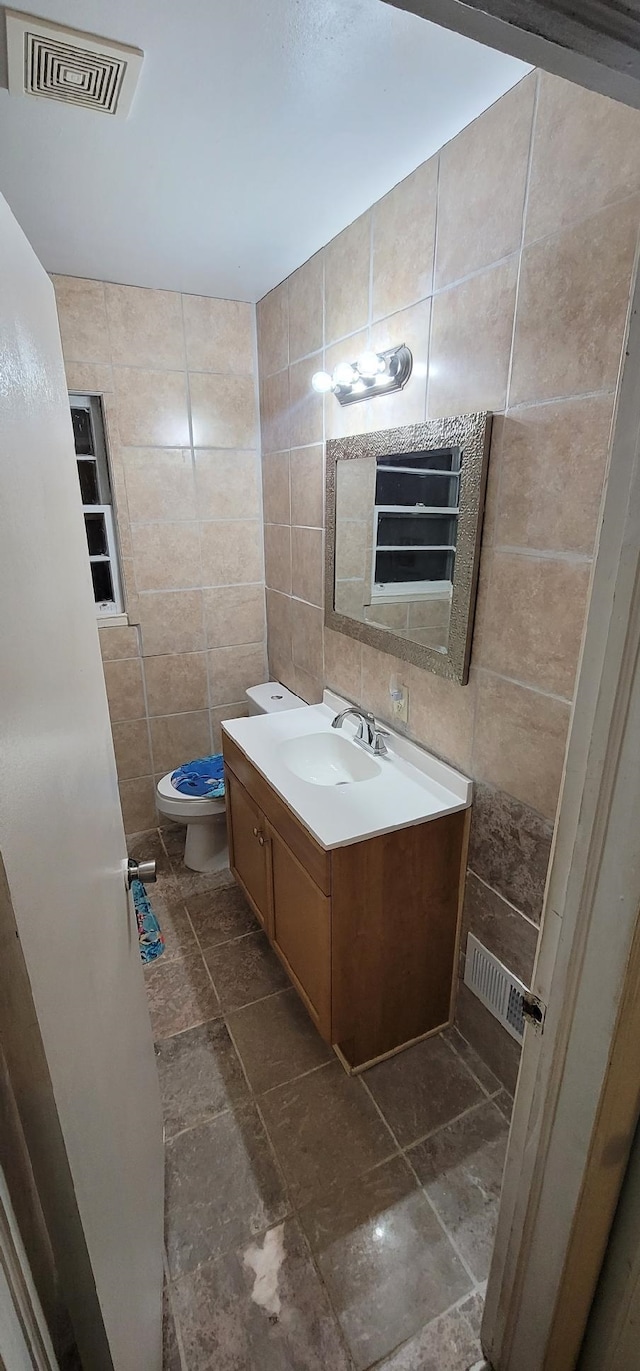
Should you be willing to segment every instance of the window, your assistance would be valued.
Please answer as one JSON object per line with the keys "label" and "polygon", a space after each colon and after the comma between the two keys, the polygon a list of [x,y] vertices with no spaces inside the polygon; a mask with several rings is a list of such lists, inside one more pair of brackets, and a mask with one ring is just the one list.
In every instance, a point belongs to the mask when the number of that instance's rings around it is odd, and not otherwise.
{"label": "window", "polygon": [[99,397],[71,394],[70,400],[76,457],[97,617],[102,618],[122,614],[123,606],[109,471],[101,403]]}
{"label": "window", "polygon": [[460,450],[453,448],[382,457],[377,464],[373,532],[372,603],[451,597],[456,547],[461,456]]}

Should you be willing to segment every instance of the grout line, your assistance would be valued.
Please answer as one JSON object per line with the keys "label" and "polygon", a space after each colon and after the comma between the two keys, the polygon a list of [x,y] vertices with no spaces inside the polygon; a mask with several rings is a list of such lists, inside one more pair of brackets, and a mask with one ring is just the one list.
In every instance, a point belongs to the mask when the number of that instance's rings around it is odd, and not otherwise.
{"label": "grout line", "polygon": [[473,1295],[479,1295],[484,1298],[487,1280],[476,1283],[474,1288],[461,1296],[452,1304],[443,1310],[409,1336],[396,1345],[388,1352],[367,1367],[364,1371],[383,1371],[390,1357],[394,1357],[401,1350],[408,1347],[417,1338],[441,1319],[445,1318],[460,1309]]}
{"label": "grout line", "polygon": [[571,551],[562,551],[551,549],[539,549],[498,543],[491,546],[491,551],[495,554],[510,555],[537,560],[557,561],[572,565],[590,566],[593,561],[593,554],[587,554]]}
{"label": "grout line", "polygon": [[[528,153],[521,222],[520,242],[518,252],[518,262],[510,352],[505,393],[505,410],[508,406],[511,390],[515,349],[522,271],[526,225],[528,211],[533,154],[537,121],[539,90],[539,73],[536,77]],[[496,516],[498,512],[501,480],[502,472],[499,471],[498,488],[496,499]]]}
{"label": "grout line", "polygon": [[[228,1114],[233,1114],[235,1106],[242,1107],[242,1102],[230,1100],[228,1104],[221,1108],[212,1112],[205,1113],[193,1122],[167,1136],[165,1127],[165,1147],[169,1148],[179,1139],[203,1125],[214,1122]],[[172,1042],[180,1034],[161,1041]],[[206,1022],[221,1022],[217,1019]]]}
{"label": "grout line", "polygon": [[489,882],[480,876],[470,864],[466,870],[487,889],[493,893],[515,913],[529,924],[539,933],[541,925],[530,916],[526,914],[509,900],[495,887]]}
{"label": "grout line", "polygon": [[[285,1089],[292,1085],[296,1085],[299,1081],[319,1072],[334,1064],[331,1058],[328,1061],[324,1061],[292,1078],[270,1087],[267,1089],[256,1093],[256,1098],[262,1099],[278,1090]],[[291,989],[296,989],[292,985]],[[286,991],[279,993],[287,993]]]}
{"label": "grout line", "polygon": [[508,405],[503,412],[507,417],[519,414],[525,411],[539,409],[554,405],[575,403],[573,402],[609,397],[613,401],[616,395],[616,391],[610,385],[603,388],[582,392],[562,393],[539,399],[531,399],[520,402],[514,405]]}
{"label": "grout line", "polygon": [[[357,1078],[386,1128],[391,1138],[394,1145],[395,1151],[393,1155],[403,1155],[403,1150],[392,1127],[374,1096],[363,1072]],[[371,1171],[376,1168],[370,1168]]]}
{"label": "grout line", "polygon": [[[478,1282],[471,1268],[467,1262],[453,1236],[446,1226],[437,1209],[420,1180],[413,1166],[409,1157],[403,1154],[420,1188],[425,1200],[429,1206],[445,1236],[448,1240],[454,1252],[471,1282],[473,1289],[477,1286]],[[468,1294],[473,1293],[469,1290]]]}
{"label": "grout line", "polygon": [[[491,1095],[485,1094],[483,1098],[477,1101],[466,1109],[443,1124],[437,1126],[405,1146],[400,1148],[402,1156],[409,1160],[408,1154],[416,1148],[457,1123],[485,1107],[489,1103],[493,1103],[500,1093],[502,1086]],[[474,1077],[475,1082],[480,1086],[480,1082]]]}
{"label": "grout line", "polygon": [[434,318],[433,292],[435,287],[439,225],[439,203],[440,191],[441,159],[439,150],[437,155],[435,211],[434,226],[434,241],[431,280],[432,291],[430,301],[429,331],[428,335],[426,368],[425,403],[425,422],[430,411],[430,368],[432,349]]}
{"label": "grout line", "polygon": [[489,667],[479,665],[474,668],[478,675],[483,675],[504,681],[548,699],[551,699],[568,706],[572,705],[572,697],[565,697],[544,689],[529,682],[521,680],[506,673],[493,670]]}
{"label": "grout line", "polygon": [[[164,1286],[174,1327],[180,1366],[180,1371],[188,1371],[188,1365],[182,1336],[182,1332],[173,1300],[173,1283],[169,1269],[167,1253],[163,1235],[163,1254]],[[163,1343],[164,1341],[164,1329],[163,1331]]]}
{"label": "grout line", "polygon": [[[456,1057],[465,1067],[469,1073],[483,1091],[487,1098],[492,1098],[498,1091],[489,1092],[473,1069],[458,1050],[451,1038],[446,1038],[447,1044],[451,1049]],[[471,1050],[475,1051],[470,1043],[459,1035]],[[454,1024],[453,1031],[458,1032]],[[494,1079],[499,1079],[494,1076]]]}

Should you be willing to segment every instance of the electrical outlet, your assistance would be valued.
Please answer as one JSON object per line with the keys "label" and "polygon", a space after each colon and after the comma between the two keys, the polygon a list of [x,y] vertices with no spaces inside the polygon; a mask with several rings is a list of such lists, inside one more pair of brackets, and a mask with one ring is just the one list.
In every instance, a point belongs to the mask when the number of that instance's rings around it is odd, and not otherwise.
{"label": "electrical outlet", "polygon": [[399,682],[393,682],[390,688],[390,692],[392,700],[392,714],[394,719],[405,724],[408,724],[408,688]]}

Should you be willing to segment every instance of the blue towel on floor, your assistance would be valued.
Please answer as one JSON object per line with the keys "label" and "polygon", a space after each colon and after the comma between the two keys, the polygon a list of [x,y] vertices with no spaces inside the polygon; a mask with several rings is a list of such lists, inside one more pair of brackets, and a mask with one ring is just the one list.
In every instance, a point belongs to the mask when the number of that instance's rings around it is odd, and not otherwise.
{"label": "blue towel on floor", "polygon": [[154,913],[144,885],[140,880],[134,879],[131,884],[137,921],[141,960],[146,964],[151,962],[161,955],[165,949],[165,941],[156,916]]}
{"label": "blue towel on floor", "polygon": [[225,795],[223,756],[219,753],[206,757],[200,758],[184,764],[172,773],[171,780],[172,786],[181,793],[195,797],[220,798]]}

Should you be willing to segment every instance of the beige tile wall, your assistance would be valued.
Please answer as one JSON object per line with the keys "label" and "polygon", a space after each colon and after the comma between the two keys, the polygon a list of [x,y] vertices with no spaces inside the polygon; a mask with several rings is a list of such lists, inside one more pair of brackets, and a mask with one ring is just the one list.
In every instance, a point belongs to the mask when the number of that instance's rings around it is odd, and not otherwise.
{"label": "beige tile wall", "polygon": [[[559,788],[594,547],[640,215],[640,114],[545,74],[533,73],[260,302],[257,308],[264,493],[268,641],[271,672],[311,701],[329,684],[389,719],[389,679],[395,671],[409,687],[409,733],[479,781],[483,797],[476,822],[475,871],[491,894],[494,951],[513,909],[519,910],[529,969]],[[323,439],[475,409],[495,412],[470,684],[463,688],[323,628],[322,597]],[[404,342],[414,351],[414,374],[404,391],[343,409],[333,396],[316,396],[309,385],[313,370],[356,358],[367,344],[380,348]],[[292,578],[292,552],[304,540],[305,578]],[[474,1002],[466,1028],[481,1037]],[[477,926],[486,933],[487,914],[477,909]]]}
{"label": "beige tile wall", "polygon": [[157,822],[154,800],[155,781],[170,768],[220,746],[220,720],[244,710],[244,689],[266,677],[262,518],[254,350],[254,310],[249,304],[63,277],[53,277],[69,388],[103,395],[129,626],[100,628],[100,636],[126,831],[146,829]]}
{"label": "beige tile wall", "polygon": [[[553,818],[586,600],[640,211],[640,115],[545,74],[533,73],[258,304],[269,654],[273,671],[294,689],[301,689],[300,670],[313,699],[328,681],[389,716],[388,678],[396,669],[410,686],[409,731],[473,775],[504,788],[548,818]],[[477,408],[496,412],[478,609],[469,686],[435,683],[431,675],[322,631],[322,439]],[[414,352],[414,374],[404,391],[341,410],[334,396],[316,396],[308,383],[313,370],[355,357],[366,342],[379,346],[406,341]],[[294,559],[305,564],[305,576],[293,575]],[[311,660],[307,640],[313,628],[316,649]],[[302,300],[306,327],[299,327]]]}

